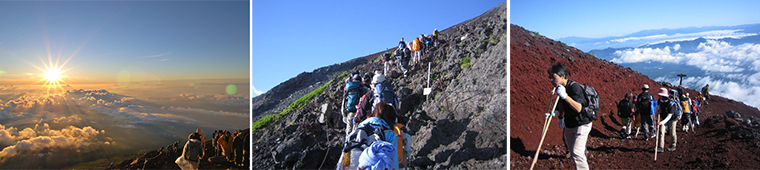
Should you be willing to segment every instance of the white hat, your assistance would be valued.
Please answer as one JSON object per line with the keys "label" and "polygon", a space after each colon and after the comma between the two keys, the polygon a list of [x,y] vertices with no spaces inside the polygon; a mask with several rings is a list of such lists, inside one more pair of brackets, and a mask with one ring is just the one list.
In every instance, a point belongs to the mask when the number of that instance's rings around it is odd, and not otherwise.
{"label": "white hat", "polygon": [[644,84],[642,89],[649,89],[650,87],[646,84]]}
{"label": "white hat", "polygon": [[381,74],[375,74],[372,81],[372,84],[375,84],[385,81],[385,76]]}

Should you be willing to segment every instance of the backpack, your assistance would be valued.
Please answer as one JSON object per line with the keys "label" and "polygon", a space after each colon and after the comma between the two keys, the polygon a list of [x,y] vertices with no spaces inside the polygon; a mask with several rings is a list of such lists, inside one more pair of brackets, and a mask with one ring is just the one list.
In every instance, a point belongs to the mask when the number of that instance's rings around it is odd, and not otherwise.
{"label": "backpack", "polygon": [[356,104],[359,103],[360,93],[362,89],[362,86],[360,81],[351,81],[347,83],[346,88],[346,111],[351,112],[355,112],[356,110]]}
{"label": "backpack", "polygon": [[633,116],[634,107],[631,105],[633,105],[631,101],[627,100],[623,100],[619,102],[617,108],[618,106],[618,116],[621,117],[627,118]]}
{"label": "backpack", "polygon": [[[597,113],[600,107],[599,98],[597,91],[591,86],[583,84],[580,84],[583,90],[584,99],[586,99],[587,103],[587,105],[582,107],[580,114],[581,115],[585,117],[590,119],[592,121],[597,119],[598,118]],[[574,82],[572,83],[576,83],[578,82]]]}
{"label": "backpack", "polygon": [[185,146],[184,151],[184,158],[189,161],[198,162],[203,148],[202,149],[202,144],[199,140],[195,139],[190,139]]}
{"label": "backpack", "polygon": [[376,101],[374,101],[375,105],[377,103],[383,102],[388,103],[396,107],[396,103],[394,101],[395,98],[393,86],[390,82],[385,81],[377,84],[375,90],[376,90],[374,96],[375,94]]}
{"label": "backpack", "polygon": [[643,93],[643,92],[637,97],[639,101],[637,106],[640,107],[640,112],[642,115],[644,111],[646,111],[645,107],[649,107],[649,111],[650,115],[653,115],[656,111],[657,102],[654,99],[652,94],[647,92],[648,93]]}
{"label": "backpack", "polygon": [[369,91],[363,95],[359,100],[359,102],[356,106],[356,110],[357,110],[353,120],[355,124],[356,123],[360,122],[366,119],[366,115],[372,111],[372,104],[373,92]]}
{"label": "backpack", "polygon": [[679,104],[677,100],[673,99],[670,99],[669,104],[670,107],[675,107],[677,111],[675,112],[672,119],[680,120],[682,116],[683,112],[683,108],[682,108],[681,104]]}
{"label": "backpack", "polygon": [[[392,128],[396,128],[397,126],[391,127],[381,119],[377,117],[372,117],[362,122],[363,124],[358,127],[346,138],[346,142],[343,149],[343,152],[351,152],[352,150],[359,149],[363,150],[367,148],[372,145],[375,141],[380,140],[393,144],[398,146],[399,145],[403,146],[403,136],[399,136]],[[352,161],[359,158],[354,158],[352,154]],[[400,155],[398,157],[402,159],[403,155]],[[399,160],[400,164],[403,160]]]}

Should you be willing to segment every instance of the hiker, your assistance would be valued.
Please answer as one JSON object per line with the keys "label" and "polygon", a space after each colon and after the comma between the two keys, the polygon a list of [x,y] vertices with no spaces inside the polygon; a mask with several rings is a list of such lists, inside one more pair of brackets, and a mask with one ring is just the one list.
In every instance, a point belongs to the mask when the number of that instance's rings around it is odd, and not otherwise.
{"label": "hiker", "polygon": [[710,99],[709,88],[709,84],[705,84],[707,85],[705,86],[701,89],[703,97],[705,98],[705,104],[709,105],[709,102],[706,102]]}
{"label": "hiker", "polygon": [[405,49],[407,48],[406,41],[405,43],[403,36],[400,41],[397,49]]}
{"label": "hiker", "polygon": [[632,122],[632,118],[634,111],[635,106],[631,100],[631,99],[633,95],[630,92],[625,94],[624,99],[619,102],[617,106],[618,112],[618,116],[621,118],[622,122],[622,127],[620,133],[622,137],[626,139],[630,139],[631,130]]}
{"label": "hiker", "polygon": [[[393,146],[387,150],[386,158],[390,157],[389,159],[385,159],[382,163],[387,164],[394,169],[399,169],[399,154],[398,149],[400,139],[398,134],[391,129],[394,128],[390,125],[396,123],[396,113],[394,107],[388,104],[383,102],[375,104],[375,109],[365,120],[358,124],[356,129],[351,134],[346,137],[345,145],[343,149],[343,154],[339,160],[338,169],[357,169],[357,167],[363,169],[369,167],[360,167],[357,164],[361,163],[361,155],[365,155],[365,152],[372,152],[367,150],[378,141],[382,141],[390,143]],[[365,162],[369,158],[364,158]]]}
{"label": "hiker", "polygon": [[652,103],[655,102],[654,97],[650,92],[649,94],[649,88],[648,84],[644,84],[642,88],[642,92],[637,97],[638,102],[636,104],[638,113],[637,114],[640,119],[641,125],[644,129],[645,136],[644,140],[649,140],[649,138],[655,138],[655,131],[653,121],[654,116],[652,110],[654,110],[652,107]]}
{"label": "hiker", "polygon": [[[408,60],[405,59],[408,58],[404,56],[405,54],[405,52],[403,52],[407,49],[397,49],[396,51],[395,49],[392,55],[398,68],[402,71],[405,77],[406,77],[407,73],[407,69],[404,66],[408,64]],[[387,74],[387,71],[386,72]]]}
{"label": "hiker", "polygon": [[690,128],[691,125],[692,127],[691,115],[693,114],[691,105],[693,104],[690,98],[689,97],[689,93],[684,93],[686,94],[681,94],[681,104],[683,109],[682,122],[682,129],[684,132],[688,132]]}
{"label": "hiker", "polygon": [[427,36],[424,36],[424,34],[421,34],[420,39],[423,44],[423,51],[424,49],[426,53],[432,46],[431,43],[432,43],[431,39]]}
{"label": "hiker", "polygon": [[361,77],[358,73],[354,73],[351,77],[351,81],[347,82],[344,89],[345,111],[343,115],[343,121],[346,125],[346,134],[349,134],[352,129],[353,129],[352,124],[353,126],[352,120],[356,111],[356,106],[359,102],[360,95],[364,93],[365,89],[363,87],[361,83]]}
{"label": "hiker", "polygon": [[226,160],[230,160],[233,156],[232,146],[233,142],[233,137],[229,131],[225,130],[223,135],[221,139],[218,140],[218,142],[221,147],[223,151],[223,155]]}
{"label": "hiker", "polygon": [[199,168],[199,164],[201,159],[204,155],[203,143],[201,140],[203,137],[201,133],[196,132],[188,135],[188,142],[185,144],[182,155],[174,161],[180,168],[184,170],[197,169]]}
{"label": "hiker", "polygon": [[702,106],[704,101],[702,97],[701,98],[701,94],[700,96],[695,96],[695,106],[694,106],[696,111],[694,115],[695,123],[696,126],[698,127],[700,125],[699,116],[701,113],[701,106]]}
{"label": "hiker", "polygon": [[660,136],[658,141],[656,141],[656,152],[664,152],[666,125],[669,129],[672,143],[668,150],[671,151],[675,151],[677,137],[675,129],[677,121],[676,115],[678,104],[675,100],[670,97],[669,96],[667,88],[662,87],[657,94],[660,96],[658,103],[660,103],[659,114],[658,114],[661,121],[657,122],[659,134]]}
{"label": "hiker", "polygon": [[559,114],[559,119],[558,123],[560,128],[564,129],[564,140],[570,151],[571,150],[576,169],[589,169],[585,152],[588,136],[592,128],[592,120],[584,116],[581,112],[584,105],[589,106],[584,96],[584,91],[579,83],[574,82],[568,79],[569,73],[565,66],[560,63],[558,63],[549,67],[548,74],[553,86],[556,86],[556,92],[561,100],[557,105],[558,106],[557,110]]}
{"label": "hiker", "polygon": [[438,43],[438,35],[440,34],[438,30],[436,29],[438,28],[434,29],[433,33],[432,33],[431,37],[433,44],[433,46],[437,47]]}
{"label": "hiker", "polygon": [[378,103],[384,102],[389,104],[393,106],[394,107],[398,107],[396,102],[395,99],[396,97],[394,93],[394,88],[392,84],[390,82],[386,81],[385,76],[382,74],[378,74],[377,71],[373,78],[372,83],[374,88],[373,109],[371,110],[375,110],[374,106]]}
{"label": "hiker", "polygon": [[420,64],[420,60],[422,53],[422,43],[419,37],[418,37],[414,39],[412,49],[413,53],[412,58],[413,64],[416,65]]}
{"label": "hiker", "polygon": [[372,110],[374,101],[374,91],[372,90],[367,90],[363,96],[359,99],[359,103],[356,106],[357,111],[353,119],[353,124],[356,125],[364,120],[369,113],[370,113],[374,110]]}

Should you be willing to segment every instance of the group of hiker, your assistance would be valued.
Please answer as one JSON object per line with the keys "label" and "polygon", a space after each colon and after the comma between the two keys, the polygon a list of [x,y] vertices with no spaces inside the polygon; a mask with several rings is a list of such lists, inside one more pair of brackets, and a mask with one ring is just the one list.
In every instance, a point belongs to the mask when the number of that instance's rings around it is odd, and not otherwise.
{"label": "group of hiker", "polygon": [[350,75],[345,82],[344,95],[342,108],[343,121],[346,125],[346,137],[344,143],[343,153],[336,169],[397,169],[405,167],[405,155],[408,155],[411,150],[411,136],[406,131],[403,125],[399,123],[397,117],[399,116],[397,111],[400,106],[398,99],[395,94],[393,85],[381,71],[375,71],[374,74],[366,73],[363,77],[357,72]]}
{"label": "group of hiker", "polygon": [[197,128],[196,132],[189,134],[187,142],[183,148],[182,155],[174,161],[182,170],[194,169],[198,169],[200,164],[204,157],[208,156],[208,162],[223,163],[232,163],[238,166],[247,167],[249,163],[249,149],[244,149],[249,147],[249,132],[244,130],[238,131],[231,133],[226,130],[216,130],[212,135],[212,141],[211,143],[214,150],[210,152],[213,155],[206,155],[205,144],[206,139],[201,130]]}
{"label": "group of hiker", "polygon": [[[623,99],[617,103],[618,115],[622,121],[621,136],[626,139],[631,139],[631,131],[635,128],[637,137],[640,127],[643,127],[645,141],[657,137],[655,152],[664,152],[666,131],[670,137],[668,151],[675,151],[677,142],[676,132],[678,121],[682,121],[681,129],[685,132],[694,132],[694,128],[699,126],[700,107],[707,102],[709,85],[704,87],[701,94],[692,97],[680,86],[672,88],[668,86],[658,89],[656,95],[660,97],[656,99],[649,91],[649,85],[643,84],[641,93],[635,96],[630,92],[625,94]],[[565,66],[560,63],[556,63],[549,67],[547,72],[552,83],[555,88],[553,92],[559,96],[555,105],[556,110],[552,113],[547,113],[547,123],[553,115],[558,117],[558,126],[563,129],[563,141],[567,147],[569,156],[573,159],[576,169],[589,169],[587,158],[586,143],[598,110],[598,96],[592,87],[569,80],[570,73]]]}
{"label": "group of hiker", "polygon": [[406,77],[407,70],[406,66],[410,60],[412,66],[418,65],[421,61],[422,56],[427,52],[438,46],[438,37],[441,33],[436,29],[434,29],[433,33],[426,36],[423,34],[413,40],[409,42],[406,42],[403,37],[401,39],[398,44],[396,48],[393,52],[384,54],[383,56],[384,70],[384,74],[387,74],[389,62],[395,61],[395,64],[399,67]]}

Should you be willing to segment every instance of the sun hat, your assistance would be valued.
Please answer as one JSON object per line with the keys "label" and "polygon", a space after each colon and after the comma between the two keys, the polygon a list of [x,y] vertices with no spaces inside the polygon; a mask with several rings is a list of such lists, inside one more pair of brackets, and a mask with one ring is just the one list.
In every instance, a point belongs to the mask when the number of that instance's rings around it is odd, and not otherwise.
{"label": "sun hat", "polygon": [[668,92],[667,88],[662,87],[662,89],[661,87],[658,93],[659,96],[668,97]]}
{"label": "sun hat", "polygon": [[385,81],[385,76],[384,76],[381,74],[377,74],[375,75],[374,76],[372,82],[372,84],[375,84]]}

